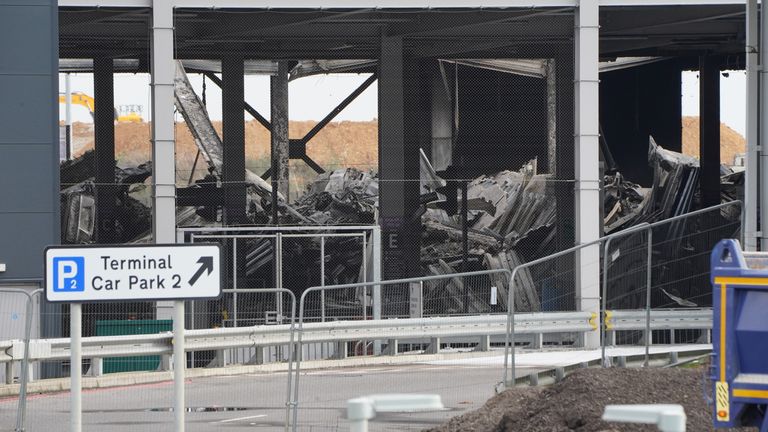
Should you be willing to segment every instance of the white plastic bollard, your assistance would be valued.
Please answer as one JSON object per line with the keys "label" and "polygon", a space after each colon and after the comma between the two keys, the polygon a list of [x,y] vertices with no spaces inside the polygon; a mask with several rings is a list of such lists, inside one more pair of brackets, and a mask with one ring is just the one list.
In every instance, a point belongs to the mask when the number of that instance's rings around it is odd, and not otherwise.
{"label": "white plastic bollard", "polygon": [[647,405],[607,405],[601,420],[609,422],[615,422],[655,424],[661,432],[686,432],[686,416],[682,406],[674,404],[667,405],[663,404],[649,404]]}
{"label": "white plastic bollard", "polygon": [[347,405],[348,409],[347,413],[347,417],[350,422],[350,432],[368,432],[368,421],[374,418],[377,412],[414,412],[433,411],[445,409],[439,395],[390,394],[382,394],[352,399],[348,400]]}

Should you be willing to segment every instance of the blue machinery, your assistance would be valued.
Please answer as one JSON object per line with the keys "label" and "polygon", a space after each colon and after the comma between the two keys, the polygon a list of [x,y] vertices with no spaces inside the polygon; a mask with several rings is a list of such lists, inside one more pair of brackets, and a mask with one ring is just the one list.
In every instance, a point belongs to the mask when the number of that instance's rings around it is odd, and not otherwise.
{"label": "blue machinery", "polygon": [[714,387],[714,427],[734,427],[744,425],[759,426],[761,432],[768,432],[768,346],[768,253],[742,253],[739,243],[734,240],[722,240],[714,249],[711,257],[713,292],[713,351],[712,364]]}

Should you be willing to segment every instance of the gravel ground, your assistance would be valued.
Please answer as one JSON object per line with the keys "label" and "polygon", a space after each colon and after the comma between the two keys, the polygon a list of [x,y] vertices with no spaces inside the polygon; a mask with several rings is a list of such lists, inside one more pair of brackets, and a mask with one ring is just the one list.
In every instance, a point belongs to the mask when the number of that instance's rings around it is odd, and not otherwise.
{"label": "gravel ground", "polygon": [[[452,419],[447,423],[429,431],[434,432],[483,431],[494,432],[535,432],[640,431],[653,431],[655,427],[644,425],[606,423],[600,420],[605,404],[639,404],[656,403],[679,404],[684,407],[687,417],[687,431],[712,431],[711,409],[705,399],[709,392],[709,381],[705,380],[706,367],[700,366],[695,368],[643,369],[631,369],[621,368],[603,369],[595,368],[578,370],[559,383],[549,387],[541,388],[520,387],[508,390],[492,398],[479,410]],[[739,431],[757,431],[756,428],[743,428]]]}

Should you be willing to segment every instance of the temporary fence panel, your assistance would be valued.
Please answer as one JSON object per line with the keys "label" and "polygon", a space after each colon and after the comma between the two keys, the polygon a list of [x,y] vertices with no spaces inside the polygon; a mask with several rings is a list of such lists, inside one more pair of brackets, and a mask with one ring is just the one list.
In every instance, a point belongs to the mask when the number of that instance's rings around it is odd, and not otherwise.
{"label": "temporary fence panel", "polygon": [[[365,281],[370,280],[379,272],[375,264],[370,264],[373,249],[379,247],[375,234],[378,227],[259,227],[179,229],[179,239],[191,242],[215,242],[221,244],[224,255],[226,278],[232,290],[217,301],[190,302],[190,329],[251,326],[256,323],[277,324],[286,322],[286,305],[288,300],[278,293],[271,304],[256,301],[240,290],[268,286],[273,283],[279,287],[290,287],[293,292],[299,294],[303,289],[316,284]],[[343,305],[333,303],[334,299],[328,299],[328,305],[322,296],[317,306],[319,319],[343,319]],[[337,353],[334,344],[320,344],[305,347],[304,357],[310,359],[318,359]],[[271,348],[265,354],[264,361],[285,359],[285,353]],[[252,353],[241,350],[227,354],[233,359],[246,360]],[[195,354],[194,367],[203,366],[212,359]],[[372,298],[367,297],[367,313],[372,317],[376,312]]]}
{"label": "temporary fence panel", "polygon": [[29,339],[36,335],[38,321],[36,317],[39,312],[39,298],[40,290],[35,286],[26,286],[22,285],[16,288],[0,288],[0,340],[8,342],[0,346],[0,351],[5,356],[9,355],[13,358],[23,357],[21,361],[4,361],[4,367],[0,371],[0,386],[3,390],[3,394],[0,398],[0,428],[19,431],[25,430],[27,414],[27,401],[28,385],[34,376],[34,369],[27,360],[29,351]]}
{"label": "temporary fence panel", "polygon": [[[221,302],[231,305],[232,296],[237,295],[240,307],[237,317],[227,312],[222,322],[224,330],[242,329],[251,346],[234,341],[234,332],[232,341],[236,348],[221,348],[208,351],[198,349],[188,354],[191,363],[193,358],[196,368],[220,368],[216,376],[207,377],[204,372],[189,378],[186,384],[187,409],[190,413],[187,419],[188,430],[198,430],[197,423],[205,423],[203,430],[213,424],[222,427],[236,419],[262,419],[278,429],[288,428],[289,419],[294,359],[294,326],[296,314],[296,298],[290,290],[282,288],[242,288],[225,290]],[[280,343],[264,344],[258,335],[271,327],[280,328]],[[283,311],[279,316],[275,310],[275,304],[280,304]],[[189,331],[188,337],[197,338],[199,332]],[[262,370],[258,368],[269,365],[282,367]],[[207,337],[200,335],[200,342],[206,341]],[[188,349],[195,347],[194,343]]]}
{"label": "temporary fence panel", "polygon": [[[491,347],[491,341],[495,340],[502,345],[507,328],[506,308],[500,308],[500,314],[490,314],[491,289],[483,296],[476,299],[485,301],[487,309],[460,316],[419,316],[422,312],[418,300],[405,301],[424,286],[444,287],[453,280],[484,281],[490,285],[490,281],[509,280],[510,270],[490,270],[484,271],[355,284],[311,287],[302,294],[299,310],[299,348],[314,341],[314,336],[306,340],[305,333],[313,335],[315,323],[322,323],[317,306],[322,295],[352,311],[347,313],[328,328],[338,327],[340,345],[336,358],[372,355],[380,351],[382,355],[436,354],[442,351],[488,351]],[[455,405],[469,398],[480,402],[482,394],[498,382],[498,369],[501,359],[498,355],[491,354],[475,361],[459,362],[462,366],[445,364],[441,366],[427,366],[435,359],[414,362],[427,363],[422,367],[376,367],[377,362],[372,362],[360,373],[354,372],[302,370],[306,365],[306,359],[298,358],[295,383],[296,426],[300,430],[342,425],[341,420],[327,409],[343,401],[361,388],[372,389],[376,392],[403,392],[440,393],[444,402]],[[590,324],[591,316],[579,312],[578,316],[558,318],[556,314],[521,313],[516,319],[520,321],[520,332],[529,335],[569,331],[584,332],[595,331],[596,325]],[[405,300],[383,308],[383,320],[377,322],[378,333],[372,328],[367,334],[345,330],[348,326],[366,319],[364,295],[367,290],[380,290],[383,298],[399,296]],[[354,377],[352,387],[341,389],[332,396],[323,394],[319,389],[334,385],[335,380]],[[458,375],[447,381],[437,372],[434,379],[423,378],[431,370],[449,370],[454,366]],[[446,326],[440,333],[432,329],[432,323],[439,322]],[[494,330],[484,330],[488,322],[496,322]],[[462,348],[449,349],[450,340]],[[414,324],[420,330],[415,333],[409,330]],[[386,334],[386,338],[372,335]],[[388,288],[395,292],[387,294]],[[482,286],[475,282],[474,287]],[[381,333],[386,328],[388,333]]]}
{"label": "temporary fence panel", "polygon": [[695,328],[680,328],[668,330],[621,330],[610,328],[610,318],[612,311],[658,309],[692,309],[711,306],[710,266],[709,257],[712,249],[722,238],[737,238],[741,237],[742,219],[742,201],[731,201],[650,224],[646,230],[625,236],[605,245],[604,255],[606,276],[604,290],[604,309],[608,315],[608,327],[604,345],[628,344],[677,343],[710,343],[709,327]]}

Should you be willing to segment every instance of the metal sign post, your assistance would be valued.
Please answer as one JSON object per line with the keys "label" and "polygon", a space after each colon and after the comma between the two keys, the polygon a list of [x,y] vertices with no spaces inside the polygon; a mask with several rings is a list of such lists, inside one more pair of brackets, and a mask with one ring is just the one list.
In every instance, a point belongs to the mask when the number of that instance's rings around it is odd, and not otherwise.
{"label": "metal sign post", "polygon": [[77,246],[48,247],[45,252],[45,294],[48,302],[70,303],[71,401],[71,432],[81,432],[82,425],[82,303],[120,301],[149,301],[174,300],[173,337],[175,408],[177,419],[184,406],[184,377],[186,365],[184,341],[184,299],[211,299],[220,297],[222,284],[221,257],[219,244],[187,244],[183,245],[126,245],[105,247]]}
{"label": "metal sign post", "polygon": [[71,303],[70,308],[70,369],[71,386],[70,389],[70,432],[80,432],[82,429],[82,344],[81,340],[82,334],[82,306],[78,303]]}

